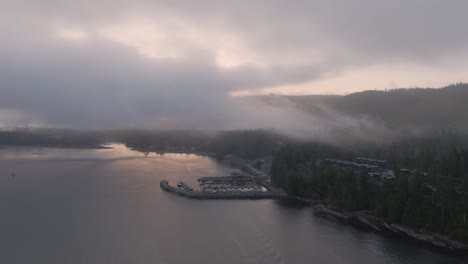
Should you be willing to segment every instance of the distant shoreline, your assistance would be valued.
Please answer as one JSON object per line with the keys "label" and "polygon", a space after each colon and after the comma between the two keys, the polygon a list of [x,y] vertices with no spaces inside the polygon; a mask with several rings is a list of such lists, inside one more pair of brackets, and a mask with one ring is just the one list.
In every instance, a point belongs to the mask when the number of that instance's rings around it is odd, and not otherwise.
{"label": "distant shoreline", "polygon": [[112,147],[107,147],[102,145],[92,146],[83,146],[63,145],[59,145],[35,144],[15,145],[11,144],[13,145],[0,145],[0,149],[17,148],[46,148],[65,149],[112,149]]}
{"label": "distant shoreline", "polygon": [[215,157],[218,155],[216,153],[212,153],[194,150],[164,150],[150,149],[136,148],[127,146],[129,149],[140,152],[144,153],[146,152],[150,153],[163,154],[193,154],[202,156]]}

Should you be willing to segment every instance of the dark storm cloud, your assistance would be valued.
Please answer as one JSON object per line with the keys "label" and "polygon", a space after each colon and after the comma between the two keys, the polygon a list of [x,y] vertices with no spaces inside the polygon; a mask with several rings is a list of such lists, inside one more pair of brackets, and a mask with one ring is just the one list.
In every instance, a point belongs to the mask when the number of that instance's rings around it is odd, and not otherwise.
{"label": "dark storm cloud", "polygon": [[[426,65],[441,65],[450,69],[455,62],[448,58],[464,58],[468,51],[468,18],[464,13],[468,8],[468,2],[427,0],[401,1],[273,1],[98,1],[0,1],[0,125],[48,125],[82,127],[126,127],[130,126],[162,128],[230,128],[234,126],[295,126],[274,120],[275,116],[268,116],[257,109],[243,109],[246,105],[236,103],[228,94],[237,89],[255,89],[317,80],[352,69],[378,64],[395,63],[418,63]],[[134,33],[141,27],[147,28],[141,33]]]}

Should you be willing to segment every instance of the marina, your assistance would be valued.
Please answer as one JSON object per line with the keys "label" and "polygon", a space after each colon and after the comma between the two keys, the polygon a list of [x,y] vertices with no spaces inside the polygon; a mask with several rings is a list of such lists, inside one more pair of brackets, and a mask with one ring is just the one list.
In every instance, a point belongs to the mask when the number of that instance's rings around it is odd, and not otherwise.
{"label": "marina", "polygon": [[231,176],[211,177],[207,177],[199,178],[198,181],[202,192],[216,193],[223,192],[241,192],[262,191],[262,185],[257,183],[253,177],[245,175],[233,175]]}
{"label": "marina", "polygon": [[[274,188],[271,184],[269,172],[272,160],[270,156],[262,159],[250,161],[242,159],[233,155],[225,155],[225,161],[242,171],[242,173],[238,172],[234,172],[227,176],[216,176],[202,177],[197,179],[200,188],[194,188],[185,182],[179,180],[176,187],[170,185],[168,181],[164,180],[160,182],[160,186],[163,190],[189,198],[200,199],[258,199],[281,198],[288,197],[287,193],[280,189]],[[253,164],[260,164],[256,166]]]}
{"label": "marina", "polygon": [[170,185],[166,180],[161,180],[160,185],[161,189],[168,192],[181,196],[194,199],[263,199],[282,198],[286,198],[288,197],[286,193],[282,191],[244,191],[246,192],[238,191],[214,192],[206,192],[194,190],[187,190],[183,188],[178,188]]}

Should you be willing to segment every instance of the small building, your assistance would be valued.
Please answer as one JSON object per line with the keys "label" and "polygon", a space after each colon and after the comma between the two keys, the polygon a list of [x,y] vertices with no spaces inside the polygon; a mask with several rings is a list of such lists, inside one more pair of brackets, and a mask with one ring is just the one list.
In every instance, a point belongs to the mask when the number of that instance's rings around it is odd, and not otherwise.
{"label": "small building", "polygon": [[360,163],[374,165],[384,168],[390,169],[391,168],[391,164],[389,161],[385,160],[375,159],[358,157],[354,159],[355,161]]}
{"label": "small building", "polygon": [[423,192],[428,194],[432,194],[436,192],[437,192],[437,188],[431,185],[426,183],[421,186]]}
{"label": "small building", "polygon": [[344,169],[351,169],[358,172],[370,172],[379,169],[378,165],[374,165],[359,163],[351,161],[342,160],[334,159],[326,159],[321,162],[327,165],[334,165]]}
{"label": "small building", "polygon": [[[392,180],[396,178],[394,171],[387,167],[389,163],[387,161],[381,160],[368,159],[360,158],[356,158],[355,161],[351,161],[335,159],[325,159],[317,162],[316,164],[320,166],[324,165],[335,166],[341,169],[350,170],[355,172],[367,174],[370,179],[377,181]],[[363,162],[356,162],[361,161]]]}

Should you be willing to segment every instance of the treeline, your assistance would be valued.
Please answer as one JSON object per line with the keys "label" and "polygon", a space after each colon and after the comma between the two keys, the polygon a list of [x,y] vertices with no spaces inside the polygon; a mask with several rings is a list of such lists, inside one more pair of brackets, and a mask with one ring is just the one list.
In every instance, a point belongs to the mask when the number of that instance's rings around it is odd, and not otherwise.
{"label": "treeline", "polygon": [[99,147],[104,140],[104,135],[94,132],[89,132],[72,130],[60,129],[18,129],[11,131],[0,131],[0,145],[13,146],[40,146],[63,147],[73,147],[88,148]]}
{"label": "treeline", "polygon": [[233,154],[245,159],[253,159],[270,155],[278,150],[281,145],[290,141],[290,139],[271,130],[242,130],[240,131],[230,131],[222,132],[216,135],[209,146],[210,151],[212,151],[220,155]]}
{"label": "treeline", "polygon": [[121,132],[120,135],[116,136],[116,140],[125,143],[129,147],[146,151],[172,151],[176,150],[181,151],[196,151],[212,153],[222,156],[228,154],[233,154],[246,159],[258,158],[263,156],[270,155],[276,151],[282,143],[288,140],[288,139],[270,130],[237,130],[235,131],[228,131],[208,133],[196,131],[133,131]]}
{"label": "treeline", "polygon": [[188,152],[201,152],[210,153],[222,156],[228,154],[233,154],[246,159],[252,159],[270,155],[276,151],[280,145],[291,140],[278,134],[271,130],[243,130],[216,132],[211,133],[193,130],[163,131],[139,130],[104,130],[84,131],[61,129],[17,129],[10,131],[0,131],[0,145],[21,146],[41,146],[64,147],[98,147],[102,144],[108,142],[120,142],[125,144],[129,147],[140,151],[169,152],[173,151]]}
{"label": "treeline", "polygon": [[[423,138],[402,141],[386,148],[348,151],[318,144],[289,144],[282,147],[275,156],[272,171],[272,181],[293,195],[321,199],[336,208],[350,211],[365,210],[371,211],[377,216],[382,217],[393,223],[398,223],[417,228],[448,235],[454,238],[468,242],[468,146],[464,137],[448,133],[443,133]],[[320,165],[320,160],[324,158],[332,158],[349,159],[360,156],[375,158],[385,158],[391,161],[396,176],[394,180],[377,181],[370,178],[364,173],[358,173],[335,166]],[[402,172],[403,168],[411,169],[412,173]]]}
{"label": "treeline", "polygon": [[112,141],[120,142],[126,144],[128,147],[144,151],[160,151],[162,152],[172,150],[198,150],[200,151],[205,149],[209,143],[212,135],[206,133],[195,131],[187,131],[183,130],[173,131],[162,131],[140,130],[125,130],[121,131],[112,131]]}

